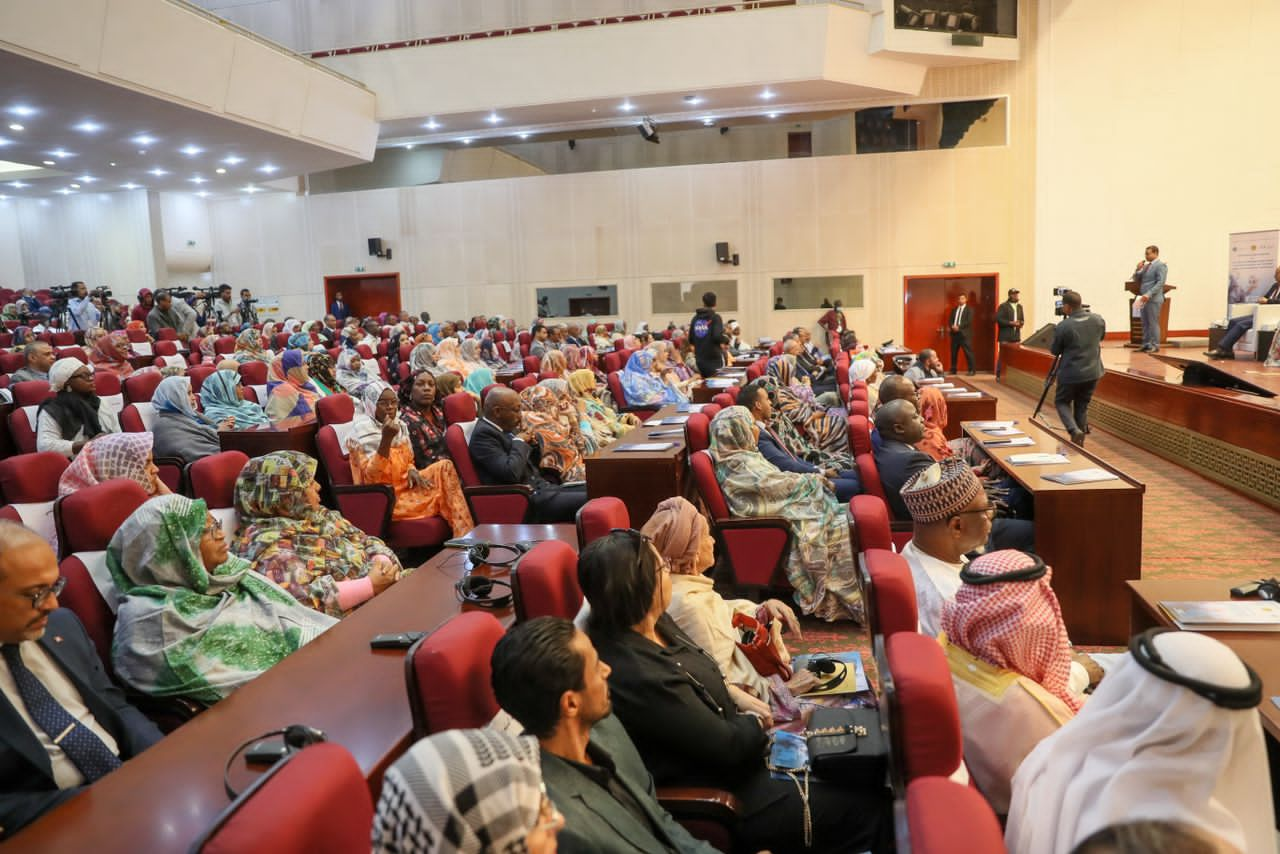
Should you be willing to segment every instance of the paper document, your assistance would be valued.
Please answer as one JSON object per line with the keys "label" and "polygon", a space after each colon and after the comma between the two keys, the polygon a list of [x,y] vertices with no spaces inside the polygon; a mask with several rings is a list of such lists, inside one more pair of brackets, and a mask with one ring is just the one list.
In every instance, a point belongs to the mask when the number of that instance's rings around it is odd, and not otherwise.
{"label": "paper document", "polygon": [[668,425],[683,424],[687,422],[689,418],[688,414],[663,417],[658,423],[662,425]]}
{"label": "paper document", "polygon": [[1005,459],[1013,465],[1048,465],[1069,463],[1068,457],[1062,454],[1054,453],[1027,453],[1023,454],[1013,454]]}
{"label": "paper document", "polygon": [[952,384],[947,382],[943,377],[923,377],[915,381],[917,385],[929,385],[950,387]]}
{"label": "paper document", "polygon": [[986,421],[976,421],[968,422],[968,426],[977,430],[984,430],[1006,429],[1011,428],[1018,423],[1016,420],[990,420]]}
{"label": "paper document", "polygon": [[1106,481],[1120,479],[1117,475],[1100,468],[1089,468],[1080,470],[1050,475],[1043,475],[1044,479],[1066,485]]}
{"label": "paper document", "polygon": [[1182,629],[1209,631],[1280,631],[1280,603],[1263,600],[1234,600],[1230,601],[1160,601],[1160,608]]}
{"label": "paper document", "polygon": [[1024,432],[1012,427],[1006,428],[998,428],[982,430],[981,432],[987,435],[995,437],[1005,437],[1026,435]]}
{"label": "paper document", "polygon": [[982,445],[989,448],[1034,446],[1036,442],[1026,435],[1017,437],[986,440],[982,441]]}
{"label": "paper document", "polygon": [[647,434],[648,438],[653,439],[674,436],[682,436],[684,432],[683,429],[669,429],[650,432]]}
{"label": "paper document", "polygon": [[622,445],[616,447],[616,452],[655,452],[668,450],[675,447],[675,443],[669,442],[657,442],[653,443],[639,443]]}
{"label": "paper document", "polygon": [[737,384],[736,380],[732,378],[710,378],[705,381],[705,386],[709,388],[722,389],[730,388]]}
{"label": "paper document", "polygon": [[698,403],[684,403],[677,406],[677,412],[684,413],[694,413],[699,412],[708,404]]}
{"label": "paper document", "polygon": [[983,393],[979,391],[949,390],[944,390],[943,392],[945,399],[974,399],[983,397]]}

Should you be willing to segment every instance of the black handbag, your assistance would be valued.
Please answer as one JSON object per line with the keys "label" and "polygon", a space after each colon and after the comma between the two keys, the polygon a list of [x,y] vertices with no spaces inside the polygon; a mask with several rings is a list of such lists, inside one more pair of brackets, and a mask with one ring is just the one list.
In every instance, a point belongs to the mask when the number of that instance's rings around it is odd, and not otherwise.
{"label": "black handbag", "polygon": [[806,733],[810,770],[819,777],[832,782],[855,785],[878,786],[885,784],[887,769],[887,748],[877,708],[830,708],[820,707],[813,710]]}

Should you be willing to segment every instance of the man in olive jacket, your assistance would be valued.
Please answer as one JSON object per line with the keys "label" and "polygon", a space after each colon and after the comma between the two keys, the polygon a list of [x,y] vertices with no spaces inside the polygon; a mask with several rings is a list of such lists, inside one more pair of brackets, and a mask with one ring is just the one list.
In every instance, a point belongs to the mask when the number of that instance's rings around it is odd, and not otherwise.
{"label": "man in olive jacket", "polygon": [[1062,296],[1063,309],[1067,316],[1055,327],[1051,351],[1056,356],[1060,356],[1054,402],[1060,418],[1068,431],[1073,443],[1083,446],[1088,427],[1087,411],[1098,381],[1104,372],[1099,346],[1105,335],[1105,320],[1082,307],[1082,299],[1079,293],[1068,290]]}

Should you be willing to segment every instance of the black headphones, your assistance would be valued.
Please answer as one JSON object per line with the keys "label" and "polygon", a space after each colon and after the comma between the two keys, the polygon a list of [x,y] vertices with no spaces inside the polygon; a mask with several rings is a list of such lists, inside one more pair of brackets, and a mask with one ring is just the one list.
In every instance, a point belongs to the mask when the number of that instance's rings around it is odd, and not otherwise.
{"label": "black headphones", "polygon": [[224,766],[224,789],[230,800],[235,800],[239,794],[231,785],[229,778],[230,767],[237,756],[253,743],[278,735],[282,736],[288,755],[314,744],[326,741],[327,737],[323,731],[305,725],[295,724],[252,737],[241,744],[232,752]]}
{"label": "black headphones", "polygon": [[846,679],[848,672],[848,666],[843,660],[832,658],[824,657],[822,658],[811,658],[806,664],[806,669],[820,678],[826,677],[826,681],[820,683],[809,691],[814,693],[827,691],[839,686]]}
{"label": "black headphones", "polygon": [[498,568],[509,567],[513,565],[540,540],[526,540],[508,544],[459,538],[446,541],[443,545],[447,548],[464,549],[472,566],[481,564]]}
{"label": "black headphones", "polygon": [[972,571],[972,562],[966,564],[959,574],[962,581],[967,584],[979,586],[997,583],[1029,581],[1041,578],[1047,573],[1046,563],[1038,556],[1024,553],[1026,557],[1031,558],[1033,562],[1031,566],[995,575],[986,575],[978,574]]}
{"label": "black headphones", "polygon": [[1246,663],[1242,662],[1249,677],[1249,684],[1243,688],[1228,688],[1192,678],[1178,672],[1168,665],[1160,655],[1154,644],[1154,638],[1158,635],[1175,630],[1157,626],[1131,638],[1129,650],[1135,660],[1146,670],[1162,680],[1182,686],[1203,697],[1219,707],[1234,710],[1257,708],[1262,699],[1262,684],[1259,675]]}
{"label": "black headphones", "polygon": [[484,576],[468,573],[455,583],[455,591],[459,602],[489,609],[500,609],[508,607],[513,599],[511,585],[505,581]]}

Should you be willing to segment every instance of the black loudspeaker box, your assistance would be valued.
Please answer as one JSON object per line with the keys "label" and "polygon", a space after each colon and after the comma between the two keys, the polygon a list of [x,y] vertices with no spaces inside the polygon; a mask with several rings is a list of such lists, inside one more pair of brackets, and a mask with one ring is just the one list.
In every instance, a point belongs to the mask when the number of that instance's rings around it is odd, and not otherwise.
{"label": "black loudspeaker box", "polygon": [[383,251],[381,238],[368,238],[368,251],[370,256],[380,256]]}
{"label": "black loudspeaker box", "polygon": [[729,246],[728,242],[717,242],[715,246],[717,262],[726,264],[731,262],[731,257],[729,251]]}

